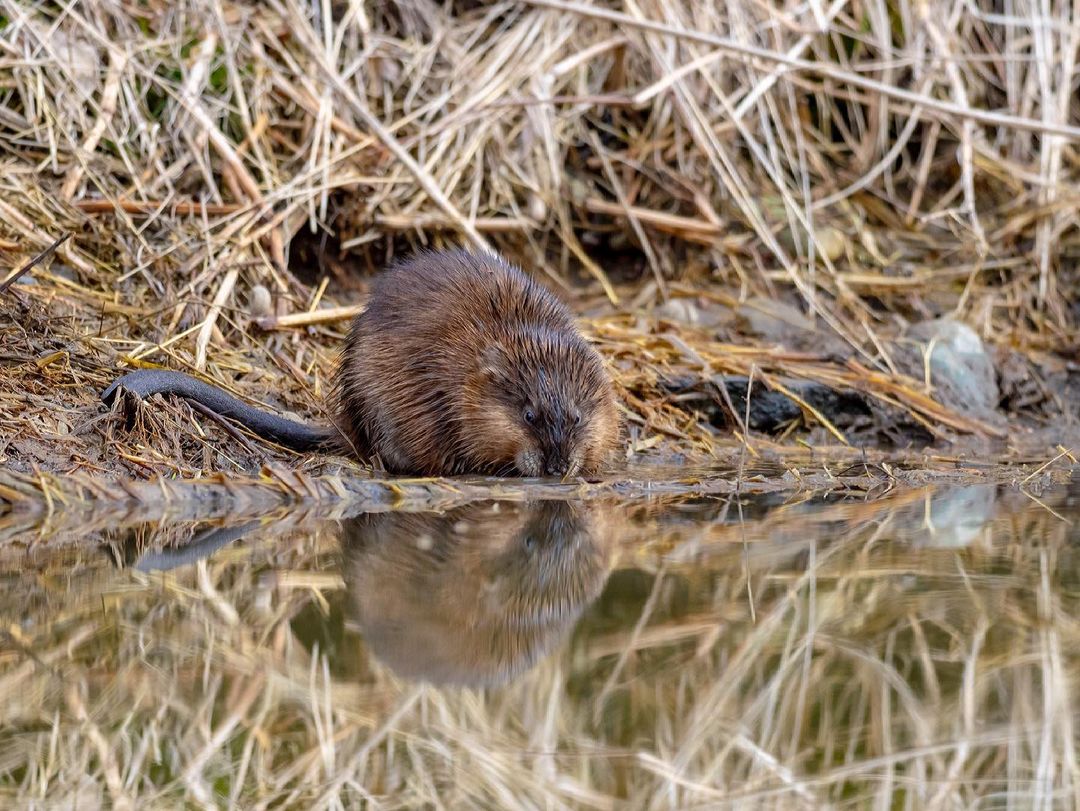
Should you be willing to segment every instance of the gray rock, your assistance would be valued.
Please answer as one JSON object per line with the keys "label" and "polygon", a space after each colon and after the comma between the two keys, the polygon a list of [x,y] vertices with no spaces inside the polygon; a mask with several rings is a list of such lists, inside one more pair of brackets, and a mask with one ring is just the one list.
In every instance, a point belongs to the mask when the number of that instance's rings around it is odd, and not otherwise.
{"label": "gray rock", "polygon": [[695,327],[711,329],[723,326],[729,318],[727,311],[715,305],[700,303],[688,298],[674,298],[656,307],[653,314],[657,317]]}
{"label": "gray rock", "polygon": [[737,315],[746,331],[766,340],[783,344],[788,341],[816,331],[813,321],[797,309],[783,302],[760,297],[752,297],[737,308]]}
{"label": "gray rock", "polygon": [[256,284],[251,289],[249,299],[249,311],[251,316],[256,319],[269,317],[273,315],[273,303],[270,291],[264,286],[260,284]]}
{"label": "gray rock", "polygon": [[904,365],[907,373],[919,380],[925,379],[925,355],[929,350],[930,383],[936,400],[959,412],[985,419],[999,418],[998,405],[1000,398],[995,369],[989,353],[977,333],[965,324],[946,318],[917,323],[909,328],[905,336],[909,351],[904,353]]}
{"label": "gray rock", "polygon": [[737,326],[743,331],[758,338],[764,342],[776,344],[792,350],[813,352],[818,354],[845,357],[851,353],[845,342],[823,323],[819,325],[798,309],[784,302],[761,297],[752,297],[736,309]]}

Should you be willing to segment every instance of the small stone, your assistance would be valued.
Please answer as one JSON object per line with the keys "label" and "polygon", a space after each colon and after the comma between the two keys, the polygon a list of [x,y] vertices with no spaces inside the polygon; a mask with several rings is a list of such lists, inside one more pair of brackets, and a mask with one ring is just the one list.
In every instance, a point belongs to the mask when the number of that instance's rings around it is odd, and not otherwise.
{"label": "small stone", "polygon": [[546,202],[538,195],[534,193],[529,196],[528,207],[528,214],[530,218],[538,223],[542,223],[547,219],[548,209]]}
{"label": "small stone", "polygon": [[913,367],[906,371],[917,379],[925,380],[925,354],[929,351],[930,382],[936,399],[943,404],[959,412],[985,418],[996,415],[1000,396],[994,365],[982,341],[976,332],[966,325],[951,319],[945,318],[917,323],[908,329],[906,337],[913,343],[918,356],[907,361]]}
{"label": "small stone", "polygon": [[57,62],[63,64],[66,75],[82,97],[89,98],[96,92],[102,80],[102,54],[91,38],[80,36],[81,30],[69,31],[59,28],[49,33],[50,49],[56,56]]}
{"label": "small stone", "polygon": [[773,341],[781,343],[800,333],[812,333],[816,331],[813,321],[797,309],[779,301],[753,296],[737,309],[737,316],[744,321],[744,329],[753,334],[767,341]]}
{"label": "small stone", "polygon": [[825,257],[831,262],[835,262],[845,255],[847,241],[843,233],[836,229],[829,227],[823,227],[817,231],[817,246]]}
{"label": "small stone", "polygon": [[78,277],[74,269],[68,265],[64,264],[63,262],[55,261],[48,267],[48,271],[51,275],[73,282],[78,282]]}
{"label": "small stone", "polygon": [[845,357],[851,353],[846,343],[823,322],[819,325],[797,308],[782,301],[760,297],[752,297],[737,308],[736,313],[738,328],[757,337],[764,343],[774,343],[793,350],[813,352],[817,354]]}
{"label": "small stone", "polygon": [[717,307],[702,307],[691,298],[673,298],[655,308],[654,314],[659,318],[696,327],[712,328],[722,325],[725,320],[725,313]]}
{"label": "small stone", "polygon": [[399,79],[401,75],[401,66],[397,61],[389,57],[384,56],[380,56],[373,59],[376,63],[378,74],[382,80],[390,84],[396,83]]}
{"label": "small stone", "polygon": [[250,315],[255,319],[270,317],[273,313],[273,304],[270,292],[266,287],[260,284],[256,284],[251,288],[249,302]]}
{"label": "small stone", "polygon": [[574,177],[570,180],[568,188],[570,198],[574,205],[582,206],[590,193],[589,187],[582,179]]}

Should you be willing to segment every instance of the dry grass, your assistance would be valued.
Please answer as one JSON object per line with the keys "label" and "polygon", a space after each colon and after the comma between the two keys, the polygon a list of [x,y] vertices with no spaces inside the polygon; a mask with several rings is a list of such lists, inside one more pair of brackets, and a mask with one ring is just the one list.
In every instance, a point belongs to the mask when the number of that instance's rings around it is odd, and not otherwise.
{"label": "dry grass", "polygon": [[[657,380],[674,371],[707,381],[715,372],[754,370],[761,382],[786,374],[853,386],[940,435],[989,431],[932,402],[919,372],[897,363],[892,341],[907,321],[954,313],[1008,354],[1018,348],[1028,407],[1055,420],[1074,412],[1058,379],[1067,365],[1052,353],[1074,350],[1078,112],[1074,93],[1077,34],[1065,2],[1024,3],[994,14],[966,2],[830,2],[787,7],[746,2],[593,4],[571,1],[344,4],[199,0],[67,4],[0,0],[0,265],[15,269],[66,232],[75,236],[5,293],[0,326],[0,462],[16,467],[194,476],[205,470],[252,471],[272,452],[245,444],[182,405],[147,413],[148,433],[131,435],[103,413],[93,394],[125,367],[163,365],[194,372],[258,401],[317,418],[348,308],[362,298],[364,275],[411,246],[452,242],[494,245],[565,292],[611,361],[628,403],[631,455],[675,451],[700,458],[725,458],[739,443],[670,400]],[[746,343],[731,319],[707,331],[657,317],[672,298],[728,310],[757,299],[795,303],[848,358],[795,356],[770,340],[740,355],[727,345]],[[810,439],[842,438],[829,426]]]}
{"label": "dry grass", "polygon": [[757,500],[660,498],[617,507],[606,543],[614,544],[606,590],[574,634],[516,682],[483,692],[406,684],[380,663],[350,625],[342,552],[333,521],[302,511],[271,513],[244,544],[227,547],[202,564],[151,576],[114,567],[132,551],[188,541],[193,525],[114,522],[111,529],[88,531],[82,545],[61,549],[45,545],[0,562],[5,594],[21,597],[0,607],[8,631],[0,657],[0,793],[8,807],[356,807],[364,798],[376,807],[650,808],[1075,807],[1080,789],[1073,711],[1078,663],[1075,509],[1067,490],[1042,491],[1038,502],[1016,490],[990,491],[951,508],[931,493],[907,491],[885,501],[809,497]]}
{"label": "dry grass", "polygon": [[[201,0],[0,1],[0,289],[0,378],[0,622],[0,797],[8,807],[349,807],[702,808],[1062,806],[1080,803],[1072,691],[1079,675],[1074,510],[1062,492],[1037,490],[1076,466],[1064,433],[1076,427],[1069,355],[1076,352],[1078,105],[1074,89],[1080,33],[1064,0],[1000,4],[856,0],[783,5],[751,2],[328,2]],[[693,461],[699,468],[663,473],[543,490],[468,482],[374,482],[363,470],[272,450],[175,402],[109,415],[96,393],[123,369],[148,365],[184,369],[271,407],[318,419],[339,342],[373,272],[411,247],[455,243],[494,246],[566,295],[611,365],[626,409],[628,460]],[[512,685],[486,692],[415,687],[396,678],[343,620],[346,581],[331,503],[344,493],[383,507],[446,509],[477,498],[635,497],[614,511],[609,587],[572,638]],[[943,439],[993,437],[1001,428],[943,406],[897,343],[907,323],[944,314],[961,318],[993,345],[1015,412],[1000,452],[1015,466],[991,468],[984,443],[896,458],[848,447],[860,439],[805,409],[810,431],[770,439],[715,425],[671,391],[673,378],[709,392],[717,374],[745,374],[762,386],[797,377],[861,391],[891,419]],[[964,550],[927,548],[929,511],[919,491],[865,503],[861,494],[923,479],[980,478],[1021,482]],[[134,551],[192,540],[194,502],[213,501],[215,520],[260,519],[246,544],[225,547],[207,562],[152,576],[115,567]],[[797,336],[748,330],[754,310],[781,301],[813,322]],[[730,501],[730,492],[790,486],[803,488],[780,509]],[[65,234],[73,235],[16,282],[19,269]],[[1048,430],[1025,442],[1016,426],[1041,424]],[[829,486],[825,504],[805,491]],[[93,513],[93,500],[124,512]]]}

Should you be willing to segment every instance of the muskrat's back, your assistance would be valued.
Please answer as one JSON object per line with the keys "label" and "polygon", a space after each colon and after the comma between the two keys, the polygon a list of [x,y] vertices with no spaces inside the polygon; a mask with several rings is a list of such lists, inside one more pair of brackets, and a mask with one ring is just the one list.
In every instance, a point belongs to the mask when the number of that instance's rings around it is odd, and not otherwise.
{"label": "muskrat's back", "polygon": [[392,265],[374,278],[370,290],[369,305],[356,322],[356,326],[420,337],[410,330],[419,328],[429,340],[442,335],[451,335],[450,329],[473,328],[492,336],[505,337],[509,327],[522,322],[542,325],[553,330],[576,331],[570,311],[552,293],[498,256],[471,253],[464,250],[447,251],[423,251]]}
{"label": "muskrat's back", "polygon": [[472,470],[530,475],[594,472],[613,449],[618,435],[618,419],[610,380],[597,352],[581,337],[567,308],[550,292],[498,257],[456,251],[421,253],[379,275],[373,283],[368,307],[355,321],[343,352],[337,383],[339,427],[361,454],[378,456],[387,470],[438,475]]}

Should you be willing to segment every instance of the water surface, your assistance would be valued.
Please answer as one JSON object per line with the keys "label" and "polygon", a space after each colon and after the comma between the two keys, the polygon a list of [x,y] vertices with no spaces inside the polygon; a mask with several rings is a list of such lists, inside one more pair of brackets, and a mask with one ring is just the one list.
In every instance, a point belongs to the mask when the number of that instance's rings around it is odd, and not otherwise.
{"label": "water surface", "polygon": [[866,493],[801,493],[755,497],[667,495],[633,500],[479,501],[439,511],[285,510],[248,520],[134,522],[99,515],[77,527],[21,526],[1,515],[0,792],[9,807],[272,807],[507,808],[1076,807],[1078,780],[1074,704],[1080,649],[1077,555],[1080,489],[1027,493],[1015,487],[977,486]]}

